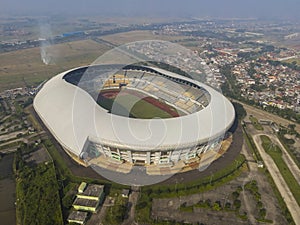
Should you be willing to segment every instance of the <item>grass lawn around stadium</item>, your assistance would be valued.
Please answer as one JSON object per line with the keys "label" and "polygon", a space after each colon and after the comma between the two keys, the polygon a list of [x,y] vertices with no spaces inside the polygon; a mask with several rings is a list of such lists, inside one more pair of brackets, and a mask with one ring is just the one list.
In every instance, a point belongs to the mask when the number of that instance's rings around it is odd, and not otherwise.
{"label": "grass lawn around stadium", "polygon": [[[100,106],[108,110],[112,113],[117,115],[129,117],[134,118],[146,119],[159,118],[170,118],[175,117],[170,114],[157,106],[143,99],[138,96],[127,93],[125,94],[119,95],[115,98],[106,98],[102,97],[97,101]],[[155,99],[155,101],[159,102],[168,106],[172,110],[176,112],[176,109],[170,106],[165,103]]]}
{"label": "grass lawn around stadium", "polygon": [[268,136],[264,135],[260,136],[262,141],[262,145],[267,154],[269,154],[272,158],[279,170],[290,189],[290,190],[294,196],[299,206],[300,204],[300,187],[297,181],[286,164],[282,157],[282,152],[279,146],[275,145],[272,144],[272,142]]}

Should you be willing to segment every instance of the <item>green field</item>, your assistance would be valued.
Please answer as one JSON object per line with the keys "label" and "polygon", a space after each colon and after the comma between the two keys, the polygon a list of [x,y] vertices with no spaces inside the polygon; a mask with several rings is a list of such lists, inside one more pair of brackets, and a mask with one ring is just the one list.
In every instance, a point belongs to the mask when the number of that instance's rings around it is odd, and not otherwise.
{"label": "green field", "polygon": [[0,54],[1,59],[0,62],[0,92],[7,89],[22,87],[29,85],[36,85],[60,72],[79,66],[91,64],[97,58],[105,52],[109,50],[109,47],[90,40],[84,40],[82,41],[77,41],[59,44],[49,47],[48,52],[52,59],[51,63],[48,65],[44,64],[41,59],[40,48],[32,48],[3,53]]}
{"label": "green field", "polygon": [[182,40],[188,37],[184,36],[170,35],[159,34],[155,34],[151,31],[147,30],[134,30],[136,31],[131,31],[127,32],[114,34],[103,36],[101,36],[101,39],[112,43],[116,45],[120,45],[125,44],[131,42],[149,40],[158,40],[173,41]]}
{"label": "green field", "polygon": [[256,130],[263,130],[263,129],[262,125],[258,122],[257,118],[252,116],[251,114],[249,117],[249,118],[252,124]]}
{"label": "green field", "polygon": [[99,105],[108,110],[112,113],[118,115],[125,116],[133,118],[147,119],[158,118],[170,118],[174,117],[167,112],[146,101],[142,99],[137,96],[129,94],[125,94],[127,95],[118,95],[117,98],[113,99],[104,98],[99,101],[98,102]]}
{"label": "green field", "polygon": [[157,117],[158,118],[171,118],[172,116],[166,112],[159,108],[143,100],[140,100],[134,105],[130,112],[134,117],[139,118],[149,119]]}
{"label": "green field", "polygon": [[281,150],[277,145],[273,145],[269,137],[262,135],[261,138],[262,141],[262,145],[265,151],[271,156],[282,175],[285,181],[289,187],[297,202],[299,206],[300,204],[300,186],[289,169],[286,164],[282,158],[282,154]]}

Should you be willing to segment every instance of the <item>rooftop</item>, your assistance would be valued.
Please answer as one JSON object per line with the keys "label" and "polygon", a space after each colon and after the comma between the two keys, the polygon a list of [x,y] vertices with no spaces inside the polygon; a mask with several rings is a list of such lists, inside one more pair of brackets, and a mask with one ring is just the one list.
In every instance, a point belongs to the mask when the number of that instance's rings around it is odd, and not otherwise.
{"label": "rooftop", "polygon": [[82,196],[97,197],[98,197],[103,193],[104,189],[104,185],[89,184],[83,191],[82,193],[79,193],[78,197]]}
{"label": "rooftop", "polygon": [[122,196],[124,197],[128,197],[129,195],[129,191],[130,193],[129,189],[123,189],[122,192]]}
{"label": "rooftop", "polygon": [[[162,120],[157,118],[149,120],[127,118],[111,114],[97,104],[93,98],[85,91],[69,83],[62,79],[67,71],[56,76],[47,82],[35,97],[34,102],[34,108],[42,120],[65,149],[79,156],[84,149],[84,146],[87,140],[93,142],[118,148],[141,151],[157,148],[165,150],[188,147],[203,143],[223,135],[226,130],[230,128],[234,120],[235,115],[233,106],[223,95],[210,87],[197,81],[166,71],[159,69],[154,69],[173,78],[179,78],[188,82],[192,82],[206,90],[211,95],[211,100],[208,106],[200,111],[178,118],[171,118]],[[128,132],[128,123],[132,132]],[[52,105],[51,110],[48,109],[50,104]]]}
{"label": "rooftop", "polygon": [[85,207],[91,207],[96,208],[98,205],[99,201],[97,200],[93,200],[89,199],[79,198],[77,197],[74,202],[73,205]]}
{"label": "rooftop", "polygon": [[83,192],[85,189],[87,185],[87,183],[83,182],[82,182],[78,188],[78,193],[83,193]]}
{"label": "rooftop", "polygon": [[80,222],[84,223],[88,215],[88,213],[87,212],[77,211],[72,211],[69,216],[67,220],[70,221],[79,221],[77,222],[82,221]]}

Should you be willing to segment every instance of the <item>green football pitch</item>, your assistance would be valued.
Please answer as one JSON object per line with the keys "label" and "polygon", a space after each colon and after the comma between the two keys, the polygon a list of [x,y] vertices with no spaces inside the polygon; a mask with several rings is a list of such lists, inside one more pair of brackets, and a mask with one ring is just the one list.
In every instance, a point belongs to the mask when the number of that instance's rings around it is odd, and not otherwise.
{"label": "green football pitch", "polygon": [[[144,119],[161,118],[170,118],[174,117],[174,113],[177,114],[177,110],[171,106],[170,106],[163,102],[148,96],[147,97],[148,101],[147,101],[140,97],[132,94],[126,93],[127,94],[118,95],[114,98],[106,98],[104,97],[98,98],[98,104],[102,107],[106,109],[111,113],[122,116],[127,116],[127,117]],[[173,113],[171,114],[166,111],[155,105],[155,103],[162,105],[169,108]],[[149,98],[152,98],[151,103],[149,102]]]}

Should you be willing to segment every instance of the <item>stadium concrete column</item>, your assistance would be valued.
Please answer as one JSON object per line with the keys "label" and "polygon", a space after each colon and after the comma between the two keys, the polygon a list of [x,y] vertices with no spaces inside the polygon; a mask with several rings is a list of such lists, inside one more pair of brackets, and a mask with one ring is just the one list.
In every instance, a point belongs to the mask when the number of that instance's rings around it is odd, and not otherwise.
{"label": "stadium concrete column", "polygon": [[89,137],[87,137],[81,152],[79,156],[79,158],[82,158],[84,151],[85,153],[90,146],[91,146],[91,141],[90,143]]}
{"label": "stadium concrete column", "polygon": [[161,157],[161,152],[160,151],[156,151],[155,153],[154,164],[159,164],[159,161]]}
{"label": "stadium concrete column", "polygon": [[132,159],[132,155],[130,150],[127,151],[128,161],[131,163],[133,163]]}
{"label": "stadium concrete column", "polygon": [[171,160],[175,163],[176,163],[180,160],[180,156],[182,151],[182,149],[178,150],[177,150],[172,153]]}
{"label": "stadium concrete column", "polygon": [[147,151],[146,156],[146,164],[149,164],[150,166],[151,160],[151,152]]}

